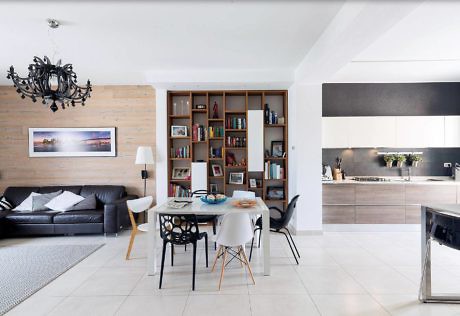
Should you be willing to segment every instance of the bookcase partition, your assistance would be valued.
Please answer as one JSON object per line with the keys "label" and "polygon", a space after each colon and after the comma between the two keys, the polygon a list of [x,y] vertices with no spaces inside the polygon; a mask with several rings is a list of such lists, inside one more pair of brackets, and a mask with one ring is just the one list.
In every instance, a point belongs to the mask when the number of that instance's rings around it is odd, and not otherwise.
{"label": "bookcase partition", "polygon": [[[191,162],[208,162],[208,190],[223,193],[230,197],[234,190],[247,190],[255,192],[257,196],[262,197],[268,206],[276,206],[284,210],[288,202],[288,159],[287,155],[288,141],[288,131],[287,90],[266,90],[262,91],[248,90],[233,90],[213,91],[168,91],[168,145],[170,152],[168,163],[168,172],[169,196],[188,196],[191,192]],[[264,115],[263,141],[264,171],[249,171],[247,166],[248,156],[248,112],[252,110],[262,110]]]}

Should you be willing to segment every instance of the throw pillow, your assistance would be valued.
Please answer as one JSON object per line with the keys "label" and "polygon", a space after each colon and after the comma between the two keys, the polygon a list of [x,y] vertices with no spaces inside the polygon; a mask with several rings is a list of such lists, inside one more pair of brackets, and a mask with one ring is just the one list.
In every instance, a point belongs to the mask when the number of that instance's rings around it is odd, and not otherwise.
{"label": "throw pillow", "polygon": [[32,210],[32,205],[33,197],[36,196],[41,195],[38,193],[32,192],[20,205],[13,209],[13,211],[23,212],[23,211],[27,212],[31,212]]}
{"label": "throw pillow", "polygon": [[84,200],[84,198],[80,196],[69,191],[64,191],[63,193],[56,197],[46,204],[44,206],[48,208],[55,211],[59,211],[63,212],[67,210],[76,204]]}
{"label": "throw pillow", "polygon": [[3,195],[1,198],[0,196],[0,211],[11,210],[13,207],[12,203],[7,200]]}
{"label": "throw pillow", "polygon": [[92,210],[96,209],[96,198],[95,194],[92,194],[88,196],[82,201],[68,209],[68,211],[85,210]]}
{"label": "throw pillow", "polygon": [[32,199],[32,211],[45,211],[49,209],[44,205],[46,204],[56,197],[62,193],[62,189],[58,191],[46,194],[42,194],[38,196],[34,196]]}

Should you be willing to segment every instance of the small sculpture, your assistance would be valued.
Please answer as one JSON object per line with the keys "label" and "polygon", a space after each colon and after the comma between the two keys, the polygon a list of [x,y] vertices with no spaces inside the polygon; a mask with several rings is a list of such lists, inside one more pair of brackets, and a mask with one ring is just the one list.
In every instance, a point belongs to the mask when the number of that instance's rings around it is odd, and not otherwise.
{"label": "small sculpture", "polygon": [[247,159],[243,158],[242,157],[240,165],[242,166],[246,166],[246,160]]}
{"label": "small sculpture", "polygon": [[215,119],[219,118],[218,111],[218,105],[216,101],[215,100],[213,107],[213,118]]}

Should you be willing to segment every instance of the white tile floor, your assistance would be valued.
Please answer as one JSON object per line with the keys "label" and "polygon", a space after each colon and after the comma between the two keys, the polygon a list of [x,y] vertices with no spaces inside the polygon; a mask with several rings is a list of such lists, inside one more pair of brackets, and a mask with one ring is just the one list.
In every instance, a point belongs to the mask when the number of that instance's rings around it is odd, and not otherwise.
{"label": "white tile floor", "polygon": [[[219,271],[213,273],[205,267],[204,249],[199,249],[196,292],[191,292],[191,251],[184,252],[183,247],[176,247],[175,266],[170,268],[169,254],[167,255],[163,289],[158,291],[158,276],[150,277],[145,274],[146,258],[146,235],[139,235],[134,247],[131,260],[125,262],[124,257],[130,232],[126,232],[117,238],[98,236],[31,238],[0,240],[0,246],[13,246],[19,244],[39,244],[102,243],[106,245],[11,311],[8,315],[98,315],[228,315],[412,315],[460,315],[460,305],[434,304],[419,304],[417,296],[420,273],[420,248],[419,233],[326,233],[321,236],[295,236],[302,257],[299,266],[295,265],[284,237],[280,235],[272,235],[272,274],[269,278],[262,275],[262,261],[258,249],[254,253],[252,265],[256,275],[256,285],[252,285],[249,277],[237,262],[232,263],[226,271],[222,291],[217,290]],[[435,291],[447,293],[460,293],[460,252],[433,244],[433,287]],[[210,266],[216,252],[210,246]]]}

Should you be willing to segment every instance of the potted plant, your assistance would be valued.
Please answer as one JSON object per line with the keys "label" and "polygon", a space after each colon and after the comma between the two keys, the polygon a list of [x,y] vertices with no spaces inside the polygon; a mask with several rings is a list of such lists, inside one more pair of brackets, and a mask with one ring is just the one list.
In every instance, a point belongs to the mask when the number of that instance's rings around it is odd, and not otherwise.
{"label": "potted plant", "polygon": [[418,167],[418,164],[424,160],[420,154],[412,154],[410,155],[409,155],[408,159],[411,163],[411,166],[416,167]]}
{"label": "potted plant", "polygon": [[383,158],[386,164],[386,167],[391,168],[395,159],[394,155],[387,154],[386,156],[385,154]]}
{"label": "potted plant", "polygon": [[402,166],[403,168],[404,163],[406,160],[406,156],[401,154],[399,154],[395,155],[395,156],[397,163],[397,167],[401,168]]}

